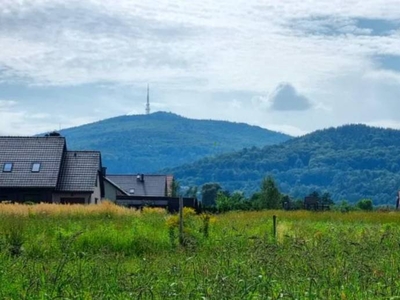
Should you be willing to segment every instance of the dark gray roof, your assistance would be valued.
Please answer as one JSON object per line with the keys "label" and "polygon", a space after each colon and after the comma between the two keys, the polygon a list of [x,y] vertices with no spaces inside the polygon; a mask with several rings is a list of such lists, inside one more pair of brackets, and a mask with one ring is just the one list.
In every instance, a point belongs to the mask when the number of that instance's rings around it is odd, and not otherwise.
{"label": "dark gray roof", "polygon": [[61,167],[59,183],[56,190],[63,192],[93,192],[96,182],[98,173],[101,168],[101,156],[99,151],[67,151],[64,157],[62,167]]}
{"label": "dark gray roof", "polygon": [[[107,179],[115,184],[125,190],[128,194],[136,196],[157,196],[162,197],[166,196],[166,175],[143,175],[143,182],[137,179],[139,175],[107,175]],[[130,189],[134,189],[134,194],[130,193]]]}
{"label": "dark gray roof", "polygon": [[113,186],[120,192],[124,195],[130,196],[129,195],[123,188],[122,188],[115,183],[110,180],[109,178],[105,177],[104,176],[104,180],[108,182],[109,184]]}
{"label": "dark gray roof", "polygon": [[[58,177],[63,154],[66,143],[64,137],[0,137],[0,187],[4,188],[8,187],[12,188],[17,187],[43,187],[56,188]],[[13,163],[12,172],[3,172],[4,163]],[[32,164],[36,162],[41,164],[40,171],[36,173],[32,172]]]}

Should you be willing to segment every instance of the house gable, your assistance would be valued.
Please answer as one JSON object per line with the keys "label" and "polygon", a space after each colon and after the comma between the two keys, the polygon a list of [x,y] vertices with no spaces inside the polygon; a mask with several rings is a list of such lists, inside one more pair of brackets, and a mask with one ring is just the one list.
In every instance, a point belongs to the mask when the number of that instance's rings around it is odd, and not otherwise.
{"label": "house gable", "polygon": [[61,168],[58,184],[56,190],[59,192],[94,192],[95,188],[100,186],[100,180],[102,179],[99,175],[101,168],[101,159],[100,152],[96,151],[67,151],[64,156]]}
{"label": "house gable", "polygon": [[[64,152],[66,151],[66,143],[64,137],[0,137],[0,188],[56,188],[57,185],[59,172]],[[11,163],[11,170],[7,169]]]}

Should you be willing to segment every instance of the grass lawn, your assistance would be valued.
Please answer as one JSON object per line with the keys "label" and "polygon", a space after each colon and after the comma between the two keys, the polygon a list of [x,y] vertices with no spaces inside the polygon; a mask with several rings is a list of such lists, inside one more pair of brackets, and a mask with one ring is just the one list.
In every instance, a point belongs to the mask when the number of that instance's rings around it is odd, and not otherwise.
{"label": "grass lawn", "polygon": [[[195,215],[190,211],[185,211],[185,237],[183,246],[178,244],[177,216],[172,216],[160,209],[145,209],[142,213],[105,203],[97,206],[65,206],[46,204],[32,206],[0,204],[0,299],[400,299],[400,272],[400,214],[391,212],[351,213],[330,212],[316,213],[300,211],[296,212],[271,211],[257,212],[233,212],[215,216]],[[273,238],[272,217],[275,213],[278,218],[277,237]]]}

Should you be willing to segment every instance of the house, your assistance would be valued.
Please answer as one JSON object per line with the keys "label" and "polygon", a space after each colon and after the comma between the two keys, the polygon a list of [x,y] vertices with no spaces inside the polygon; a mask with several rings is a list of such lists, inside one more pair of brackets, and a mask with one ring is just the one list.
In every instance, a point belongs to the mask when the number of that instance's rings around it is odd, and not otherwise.
{"label": "house", "polygon": [[[176,212],[179,208],[179,199],[172,197],[172,187],[173,177],[169,175],[106,175],[106,169],[102,165],[101,154],[97,151],[71,151],[67,149],[66,140],[58,134],[41,137],[0,137],[0,201],[9,201],[17,203],[37,203],[41,202],[69,204],[97,204],[103,199],[109,199],[120,205],[128,207],[141,208],[145,206],[162,207]],[[184,206],[192,207],[199,211],[199,204],[196,198],[183,198]]]}
{"label": "house", "polygon": [[[151,175],[139,174],[137,175],[107,175],[105,178],[105,192],[106,198],[116,202],[117,204],[122,206],[140,209],[144,207],[158,207],[165,208],[171,212],[175,212],[179,210],[179,198],[173,196],[172,189],[173,175]],[[200,208],[198,200],[194,198],[183,198],[183,205],[186,207],[192,207],[198,212]]]}
{"label": "house", "polygon": [[[180,199],[178,197],[174,197],[140,196],[118,196],[116,202],[119,205],[131,208],[141,209],[144,207],[155,207],[164,208],[171,212],[179,212],[179,203]],[[201,212],[201,205],[197,198],[185,198],[187,197],[183,198],[182,197],[183,207],[188,207],[192,208],[197,212]]]}
{"label": "house", "polygon": [[304,208],[305,210],[309,210],[320,211],[329,210],[330,208],[329,204],[323,203],[319,197],[312,196],[308,196],[304,198]]}
{"label": "house", "polygon": [[[172,195],[171,186],[172,180],[173,180],[171,175],[151,175],[139,174],[137,175],[106,175],[107,186],[106,187],[106,194],[110,194],[110,189],[109,185],[112,185],[114,189],[117,189],[117,194],[111,196],[110,200],[116,200],[116,196],[134,196],[157,197],[166,197]],[[121,188],[123,191],[122,193]]]}
{"label": "house", "polygon": [[56,136],[34,137],[0,137],[0,201],[5,200],[21,203],[32,202],[97,204],[104,195],[103,171],[100,151],[68,151],[65,138],[57,135]]}

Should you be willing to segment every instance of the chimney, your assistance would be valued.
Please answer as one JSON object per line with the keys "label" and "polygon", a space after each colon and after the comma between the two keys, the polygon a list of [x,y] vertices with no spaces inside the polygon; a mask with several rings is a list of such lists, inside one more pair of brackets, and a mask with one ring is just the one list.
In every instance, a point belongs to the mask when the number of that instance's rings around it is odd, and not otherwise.
{"label": "chimney", "polygon": [[138,174],[137,177],[137,181],[142,182],[144,182],[144,174]]}
{"label": "chimney", "polygon": [[102,167],[102,170],[101,171],[103,176],[106,177],[106,172],[107,174],[106,170],[107,172],[107,167]]}

